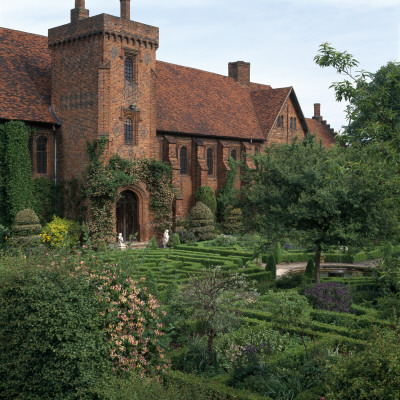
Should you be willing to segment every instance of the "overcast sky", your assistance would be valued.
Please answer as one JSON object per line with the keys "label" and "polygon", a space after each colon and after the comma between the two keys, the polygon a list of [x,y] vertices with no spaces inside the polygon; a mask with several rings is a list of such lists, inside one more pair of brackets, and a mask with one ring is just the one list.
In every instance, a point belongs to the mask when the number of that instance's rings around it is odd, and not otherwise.
{"label": "overcast sky", "polygon": [[[345,123],[344,104],[335,102],[333,90],[328,88],[332,82],[341,79],[333,70],[317,67],[313,60],[321,43],[329,42],[340,51],[347,50],[360,62],[360,68],[373,72],[389,61],[399,61],[400,9],[400,0],[131,0],[131,18],[136,21],[160,27],[160,46],[156,56],[160,60],[226,75],[229,62],[241,60],[251,62],[251,81],[278,87],[293,86],[306,117],[313,116],[313,103],[321,102],[321,114],[338,132]],[[38,34],[47,35],[48,28],[69,23],[70,9],[74,7],[74,0],[0,0],[0,26]],[[119,0],[85,0],[91,16],[103,13],[120,16]]]}

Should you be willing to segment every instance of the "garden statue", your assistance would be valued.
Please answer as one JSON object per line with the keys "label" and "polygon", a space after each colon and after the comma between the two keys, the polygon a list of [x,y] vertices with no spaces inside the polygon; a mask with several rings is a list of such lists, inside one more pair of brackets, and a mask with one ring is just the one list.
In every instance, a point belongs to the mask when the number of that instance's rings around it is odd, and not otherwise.
{"label": "garden statue", "polygon": [[167,244],[169,240],[169,230],[167,230],[169,229],[165,230],[163,237],[163,248],[165,249],[167,246]]}
{"label": "garden statue", "polygon": [[126,248],[126,244],[124,242],[122,233],[119,233],[118,238],[118,245],[121,250],[127,249]]}

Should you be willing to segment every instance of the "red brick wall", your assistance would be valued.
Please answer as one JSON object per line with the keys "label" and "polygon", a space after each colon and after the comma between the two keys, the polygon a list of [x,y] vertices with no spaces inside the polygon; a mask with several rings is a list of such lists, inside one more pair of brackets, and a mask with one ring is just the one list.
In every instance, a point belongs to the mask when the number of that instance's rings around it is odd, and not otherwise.
{"label": "red brick wall", "polygon": [[[268,144],[277,143],[290,143],[295,137],[304,138],[304,132],[302,127],[300,123],[300,119],[294,107],[292,100],[289,98],[282,108],[279,116],[283,116],[284,123],[282,127],[278,127],[276,120],[270,134],[268,138]],[[296,129],[290,129],[290,118],[296,118]]]}

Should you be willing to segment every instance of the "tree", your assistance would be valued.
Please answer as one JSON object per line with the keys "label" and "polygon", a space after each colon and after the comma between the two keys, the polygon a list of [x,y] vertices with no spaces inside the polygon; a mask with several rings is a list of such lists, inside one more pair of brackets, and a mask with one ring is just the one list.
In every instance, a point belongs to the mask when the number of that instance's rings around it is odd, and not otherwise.
{"label": "tree", "polygon": [[213,364],[214,340],[217,334],[224,331],[238,320],[238,316],[232,308],[241,302],[254,300],[258,293],[252,288],[250,283],[246,280],[244,276],[237,274],[227,274],[217,268],[210,271],[204,270],[203,274],[199,274],[191,277],[188,283],[183,289],[181,296],[183,302],[191,308],[191,314],[201,325],[203,329],[203,333],[208,336],[208,345],[209,361],[211,365]]}
{"label": "tree", "polygon": [[314,60],[320,67],[333,67],[346,79],[341,82],[335,82],[330,86],[334,88],[337,101],[345,100],[349,102],[347,113],[348,126],[344,127],[344,134],[338,138],[346,143],[378,141],[378,142],[396,139],[400,131],[400,63],[390,62],[374,73],[361,70],[353,72],[354,68],[358,67],[359,63],[349,52],[339,52],[327,43],[320,45],[319,51]]}
{"label": "tree", "polygon": [[397,232],[399,180],[395,163],[390,164],[379,154],[385,151],[385,147],[367,146],[353,146],[346,148],[326,149],[307,137],[303,142],[295,142],[288,145],[272,146],[266,149],[265,155],[254,156],[256,169],[246,171],[247,188],[242,192],[243,204],[242,209],[246,211],[245,220],[249,229],[254,229],[264,234],[272,240],[278,240],[287,235],[311,247],[315,253],[315,280],[319,283],[319,271],[321,254],[328,246],[340,244],[362,244],[372,240],[388,237]]}

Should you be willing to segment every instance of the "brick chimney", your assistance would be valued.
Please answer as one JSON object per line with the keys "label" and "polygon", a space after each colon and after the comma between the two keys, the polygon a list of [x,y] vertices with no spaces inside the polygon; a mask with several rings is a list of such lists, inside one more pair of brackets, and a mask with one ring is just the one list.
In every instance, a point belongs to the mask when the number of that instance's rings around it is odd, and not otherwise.
{"label": "brick chimney", "polygon": [[321,104],[319,103],[314,103],[314,114],[313,119],[318,120],[320,122],[322,121],[321,112]]}
{"label": "brick chimney", "polygon": [[121,18],[124,19],[130,20],[130,0],[120,0],[121,8]]}
{"label": "brick chimney", "polygon": [[242,61],[239,61],[235,62],[230,62],[228,65],[228,76],[234,79],[239,83],[244,86],[249,87],[250,85],[250,63],[249,63]]}
{"label": "brick chimney", "polygon": [[85,19],[89,17],[89,12],[90,11],[85,8],[85,0],[75,0],[75,8],[71,10],[71,23],[75,23],[79,20]]}

